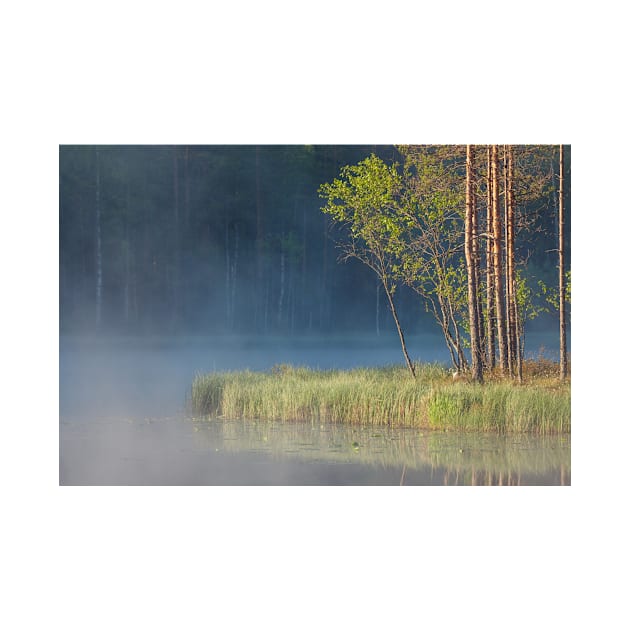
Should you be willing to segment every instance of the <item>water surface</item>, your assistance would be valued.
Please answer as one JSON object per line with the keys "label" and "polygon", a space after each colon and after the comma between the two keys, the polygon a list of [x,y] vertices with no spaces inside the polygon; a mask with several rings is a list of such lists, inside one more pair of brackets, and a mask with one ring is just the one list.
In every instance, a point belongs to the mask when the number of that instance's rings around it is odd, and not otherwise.
{"label": "water surface", "polygon": [[[219,369],[268,369],[279,362],[323,368],[380,365],[400,362],[398,347],[387,340],[341,340],[324,342],[307,339],[281,342],[222,338],[177,340],[62,340],[60,347],[60,484],[65,485],[544,485],[569,485],[571,472],[570,437],[470,435],[402,429],[340,426],[326,424],[267,422],[252,420],[191,419],[186,411],[186,396],[195,373]],[[440,339],[428,337],[412,340],[411,345],[425,361],[443,361]]]}

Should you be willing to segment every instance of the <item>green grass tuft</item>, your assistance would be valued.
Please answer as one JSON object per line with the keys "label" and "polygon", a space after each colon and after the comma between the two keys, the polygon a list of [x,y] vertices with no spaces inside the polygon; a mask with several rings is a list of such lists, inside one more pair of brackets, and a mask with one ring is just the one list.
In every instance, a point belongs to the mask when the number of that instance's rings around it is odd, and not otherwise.
{"label": "green grass tuft", "polygon": [[421,364],[417,366],[417,378],[413,379],[405,368],[397,366],[324,371],[286,365],[275,366],[268,372],[223,372],[196,376],[192,386],[191,403],[193,414],[225,417],[230,419],[299,420],[368,425],[411,426],[446,430],[473,431],[556,433],[570,432],[570,384],[552,380],[547,375],[539,382],[534,378],[524,384],[498,379],[482,385],[453,380],[441,365]]}

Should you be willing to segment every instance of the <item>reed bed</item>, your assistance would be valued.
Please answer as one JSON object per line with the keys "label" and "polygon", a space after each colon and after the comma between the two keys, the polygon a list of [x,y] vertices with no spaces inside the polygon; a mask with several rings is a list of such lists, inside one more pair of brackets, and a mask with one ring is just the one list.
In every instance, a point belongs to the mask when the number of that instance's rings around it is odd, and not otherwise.
{"label": "reed bed", "polygon": [[413,379],[405,369],[399,366],[324,371],[283,365],[274,367],[268,372],[223,372],[198,375],[194,380],[191,392],[192,413],[198,416],[217,416],[233,419],[282,420],[286,421],[301,420],[350,424],[401,426],[463,431],[570,433],[570,384],[545,377],[538,382],[535,377],[520,385],[511,380],[497,379],[481,385],[453,380],[442,366],[430,364],[417,365],[417,378]]}

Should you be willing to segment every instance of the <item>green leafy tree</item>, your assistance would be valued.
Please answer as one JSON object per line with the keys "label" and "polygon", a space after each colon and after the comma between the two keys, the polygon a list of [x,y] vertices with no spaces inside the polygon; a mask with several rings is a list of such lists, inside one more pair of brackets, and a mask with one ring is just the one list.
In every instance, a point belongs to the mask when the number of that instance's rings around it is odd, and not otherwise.
{"label": "green leafy tree", "polygon": [[320,196],[328,201],[322,210],[345,229],[349,238],[340,244],[342,252],[341,260],[357,259],[374,271],[383,286],[396,327],[407,366],[415,378],[414,367],[409,357],[404,336],[395,305],[394,296],[397,287],[396,272],[399,267],[398,258],[398,249],[395,244],[400,243],[404,224],[400,221],[404,213],[401,208],[402,179],[396,164],[389,166],[373,154],[356,165],[343,167],[339,178],[320,186]]}
{"label": "green leafy tree", "polygon": [[466,343],[465,332],[469,327],[467,276],[464,255],[464,226],[466,151],[464,146],[409,146],[399,148],[405,159],[404,177],[405,181],[405,199],[401,207],[404,230],[400,234],[396,250],[400,260],[397,270],[400,278],[422,298],[426,308],[434,317],[442,331],[454,366],[459,371],[465,370],[468,364],[464,351]]}

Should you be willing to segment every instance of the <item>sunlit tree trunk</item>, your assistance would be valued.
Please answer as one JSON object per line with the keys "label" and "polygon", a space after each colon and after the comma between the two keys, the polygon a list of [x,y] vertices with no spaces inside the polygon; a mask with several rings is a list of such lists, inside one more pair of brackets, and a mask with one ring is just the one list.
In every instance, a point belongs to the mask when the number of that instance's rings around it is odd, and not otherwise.
{"label": "sunlit tree trunk", "polygon": [[477,236],[474,230],[476,210],[475,197],[473,188],[474,174],[474,149],[471,145],[467,145],[466,150],[466,204],[465,227],[465,254],[468,278],[468,304],[470,328],[471,358],[472,379],[478,382],[483,381],[482,370],[481,346],[479,334],[479,324],[477,286],[477,263],[474,252],[473,245]]}
{"label": "sunlit tree trunk", "polygon": [[494,269],[494,279],[497,339],[499,352],[499,364],[504,375],[507,371],[507,358],[505,320],[505,311],[503,277],[502,244],[502,226],[501,213],[499,209],[499,172],[498,145],[492,145],[492,199],[493,213]]}
{"label": "sunlit tree trunk", "polygon": [[505,309],[506,317],[505,321],[506,333],[506,341],[507,369],[510,375],[514,375],[514,366],[512,350],[512,330],[510,280],[511,258],[510,229],[510,213],[508,187],[508,145],[503,145],[503,177],[504,199],[504,240],[505,246],[504,269],[504,285]]}
{"label": "sunlit tree trunk", "polygon": [[95,322],[97,331],[101,328],[102,311],[102,257],[101,220],[101,197],[100,168],[99,151],[96,147],[95,152],[96,184],[95,187],[95,231],[96,249],[95,253],[96,261],[96,299],[95,304],[96,308],[95,317]]}
{"label": "sunlit tree trunk", "polygon": [[486,242],[486,315],[487,333],[486,337],[487,349],[487,365],[491,371],[495,365],[495,308],[494,303],[495,299],[494,280],[495,275],[494,266],[494,240],[492,236],[493,228],[493,205],[492,201],[493,191],[491,151],[490,145],[487,148],[487,199]]}
{"label": "sunlit tree trunk", "polygon": [[559,158],[559,192],[558,223],[559,243],[558,247],[559,257],[559,307],[560,329],[560,378],[565,379],[567,375],[567,358],[566,335],[565,306],[564,260],[564,155],[563,144],[559,148],[560,153]]}

